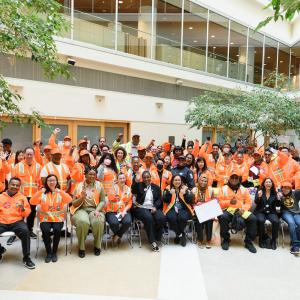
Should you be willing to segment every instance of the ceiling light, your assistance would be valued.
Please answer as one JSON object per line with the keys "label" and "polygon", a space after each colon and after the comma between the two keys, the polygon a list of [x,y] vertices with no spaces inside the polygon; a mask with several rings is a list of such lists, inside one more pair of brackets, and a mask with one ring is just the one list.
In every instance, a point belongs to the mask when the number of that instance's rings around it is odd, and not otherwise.
{"label": "ceiling light", "polygon": [[270,59],[272,57],[269,56],[266,58]]}
{"label": "ceiling light", "polygon": [[235,55],[238,57],[239,57],[239,54]]}
{"label": "ceiling light", "polygon": [[123,1],[121,0],[118,1],[119,4],[123,4]]}
{"label": "ceiling light", "polygon": [[194,28],[191,26],[187,29],[192,30]]}
{"label": "ceiling light", "polygon": [[211,38],[215,38],[215,35],[211,35]]}
{"label": "ceiling light", "polygon": [[283,63],[285,61],[280,61],[280,63]]}
{"label": "ceiling light", "polygon": [[234,45],[234,42],[230,42],[230,45]]}
{"label": "ceiling light", "polygon": [[216,46],[214,46],[213,49],[216,49]]}
{"label": "ceiling light", "polygon": [[196,43],[199,41],[195,40],[192,42]]}

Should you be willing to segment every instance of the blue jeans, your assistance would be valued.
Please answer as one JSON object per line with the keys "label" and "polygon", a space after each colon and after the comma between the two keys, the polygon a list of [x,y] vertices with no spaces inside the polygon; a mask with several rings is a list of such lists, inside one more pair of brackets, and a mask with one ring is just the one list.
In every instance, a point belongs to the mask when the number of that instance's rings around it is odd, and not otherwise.
{"label": "blue jeans", "polygon": [[292,247],[296,247],[300,248],[300,214],[296,214],[288,211],[283,211],[282,215],[282,219],[288,224],[288,227],[290,235],[292,246]]}

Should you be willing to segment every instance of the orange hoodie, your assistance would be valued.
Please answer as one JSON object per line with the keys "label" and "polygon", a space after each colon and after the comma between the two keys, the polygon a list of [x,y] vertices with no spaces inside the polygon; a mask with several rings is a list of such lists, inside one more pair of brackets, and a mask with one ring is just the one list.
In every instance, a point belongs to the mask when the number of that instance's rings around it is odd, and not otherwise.
{"label": "orange hoodie", "polygon": [[[13,196],[12,197],[7,194],[7,192],[5,192],[0,195],[0,224],[11,224],[24,219],[24,218],[28,217],[31,211],[31,209],[26,197],[19,192]],[[23,213],[19,207],[20,204],[23,204],[25,211],[24,210]]]}

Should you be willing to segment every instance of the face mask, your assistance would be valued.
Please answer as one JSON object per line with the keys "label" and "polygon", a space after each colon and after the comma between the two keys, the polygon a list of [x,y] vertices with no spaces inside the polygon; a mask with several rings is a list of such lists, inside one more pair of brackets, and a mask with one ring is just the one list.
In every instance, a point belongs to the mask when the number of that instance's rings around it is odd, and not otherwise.
{"label": "face mask", "polygon": [[71,146],[71,142],[70,141],[66,141],[65,140],[64,145],[67,147]]}
{"label": "face mask", "polygon": [[104,159],[104,163],[107,167],[108,166],[111,164],[111,160],[107,158],[108,159]]}
{"label": "face mask", "polygon": [[161,171],[163,169],[163,165],[162,164],[158,164],[157,167],[157,169]]}

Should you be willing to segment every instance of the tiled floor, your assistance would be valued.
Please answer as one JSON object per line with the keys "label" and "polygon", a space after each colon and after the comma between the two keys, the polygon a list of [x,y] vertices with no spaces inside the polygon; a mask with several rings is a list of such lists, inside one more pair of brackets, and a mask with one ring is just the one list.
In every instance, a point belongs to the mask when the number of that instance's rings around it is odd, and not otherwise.
{"label": "tiled floor", "polygon": [[[43,262],[44,250],[40,251],[38,259],[34,259],[38,268],[34,270],[28,270],[21,264],[21,249],[20,241],[16,241],[12,246],[5,246],[6,239],[0,238],[1,243],[8,249],[0,266],[0,299],[7,300],[64,299],[117,300],[138,299],[183,300],[189,299],[236,300],[261,299],[265,300],[298,299],[300,294],[300,259],[289,254],[288,240],[284,249],[273,250],[259,249],[257,254],[251,254],[243,246],[240,235],[236,235],[233,239],[232,245],[229,251],[223,251],[217,245],[211,249],[200,249],[190,243],[185,248],[173,244],[171,239],[170,245],[164,246],[160,253],[152,253],[144,242],[142,249],[136,245],[132,250],[125,241],[119,249],[110,247],[107,251],[103,251],[100,257],[95,257],[92,252],[92,243],[88,240],[88,247],[87,256],[83,259],[78,258],[75,248],[71,255],[64,256],[62,239],[60,246],[59,262],[46,264]],[[35,253],[35,241],[32,240],[32,253]]]}

